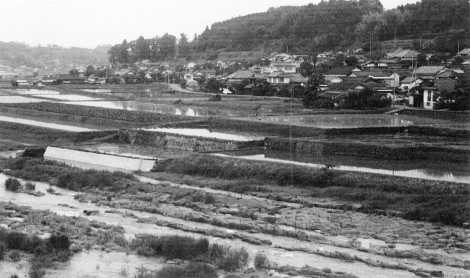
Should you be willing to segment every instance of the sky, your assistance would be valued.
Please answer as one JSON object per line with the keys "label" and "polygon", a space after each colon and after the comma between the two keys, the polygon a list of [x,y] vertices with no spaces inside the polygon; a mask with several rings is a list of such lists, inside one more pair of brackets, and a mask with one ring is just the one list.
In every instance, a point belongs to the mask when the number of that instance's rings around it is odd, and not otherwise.
{"label": "sky", "polygon": [[[252,13],[265,11],[269,8],[287,5],[301,5],[320,2],[318,0],[172,0],[4,0],[1,5],[2,13],[0,17],[0,41],[9,41],[22,42],[31,45],[58,45],[68,47],[72,46],[93,48],[99,45],[120,43],[124,39],[133,40],[142,35],[149,38],[166,33],[177,35],[184,32],[191,40],[195,33],[201,33],[206,27],[216,22],[238,16]],[[418,0],[380,0],[386,9],[394,8],[399,5],[416,2]]]}

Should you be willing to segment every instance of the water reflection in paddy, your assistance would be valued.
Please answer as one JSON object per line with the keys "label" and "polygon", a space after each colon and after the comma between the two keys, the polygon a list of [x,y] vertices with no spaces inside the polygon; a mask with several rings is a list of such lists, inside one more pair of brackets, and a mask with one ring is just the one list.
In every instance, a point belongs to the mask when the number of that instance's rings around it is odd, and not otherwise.
{"label": "water reflection in paddy", "polygon": [[152,112],[164,114],[180,115],[192,117],[198,117],[205,116],[209,115],[209,111],[206,109],[177,106],[162,104],[157,104],[147,103],[132,101],[82,101],[78,102],[69,103],[69,104],[103,108],[124,110],[135,111]]}
{"label": "water reflection in paddy", "polygon": [[44,122],[27,119],[14,117],[2,116],[0,116],[0,121],[15,123],[27,125],[40,127],[59,130],[73,132],[79,132],[94,131],[93,129],[85,128],[76,126],[60,124],[52,123],[48,122]]}
{"label": "water reflection in paddy", "polygon": [[101,100],[100,98],[96,98],[82,95],[72,94],[58,94],[56,95],[36,95],[36,97],[43,97],[49,99],[59,100],[66,101],[96,101]]}
{"label": "water reflection in paddy", "polygon": [[60,94],[58,91],[41,89],[18,89],[12,92],[23,95],[58,95]]}
{"label": "water reflection in paddy", "polygon": [[248,136],[212,131],[208,129],[198,128],[151,128],[143,130],[149,131],[160,132],[172,134],[201,137],[218,139],[236,141],[245,141],[264,140],[260,137]]}
{"label": "water reflection in paddy", "polygon": [[405,119],[404,117],[397,115],[371,114],[362,115],[360,114],[338,114],[334,115],[308,115],[286,116],[270,116],[259,118],[259,120],[270,122],[274,122],[288,124],[293,124],[313,126],[319,128],[346,128],[369,127],[395,127],[408,126],[413,124],[413,122]]}
{"label": "water reflection in paddy", "polygon": [[0,104],[20,103],[30,103],[41,102],[44,100],[34,98],[19,96],[0,96]]}

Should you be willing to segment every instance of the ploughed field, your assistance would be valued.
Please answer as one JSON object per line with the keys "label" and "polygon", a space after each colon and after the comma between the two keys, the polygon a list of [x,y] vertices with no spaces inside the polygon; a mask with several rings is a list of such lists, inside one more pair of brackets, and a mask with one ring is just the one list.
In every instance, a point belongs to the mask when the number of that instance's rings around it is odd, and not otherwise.
{"label": "ploughed field", "polygon": [[[467,157],[468,145],[468,123],[462,120],[434,119],[412,115],[390,115],[377,111],[346,111],[304,110],[298,100],[244,96],[223,96],[221,102],[206,94],[176,90],[164,84],[141,85],[60,85],[41,90],[21,90],[1,89],[0,94],[0,253],[0,277],[13,275],[38,277],[268,277],[470,277],[470,193]],[[101,156],[113,160],[113,165],[124,165],[124,159],[155,159],[155,165],[151,172],[122,172],[97,171]],[[74,153],[63,158],[51,156],[51,149]],[[418,176],[399,175],[400,171],[410,171],[425,169]],[[23,149],[29,149],[23,157],[13,158]],[[433,178],[439,170],[446,173],[443,178]],[[376,170],[371,172],[357,170],[352,167]],[[85,162],[92,156],[96,161]]]}

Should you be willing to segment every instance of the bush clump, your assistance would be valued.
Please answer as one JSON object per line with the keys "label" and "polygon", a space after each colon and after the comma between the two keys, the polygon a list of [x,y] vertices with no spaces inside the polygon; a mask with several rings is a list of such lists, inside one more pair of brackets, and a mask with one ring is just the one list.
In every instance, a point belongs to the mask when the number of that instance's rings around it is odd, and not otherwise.
{"label": "bush clump", "polygon": [[254,265],[256,269],[264,269],[269,268],[270,264],[268,259],[265,254],[259,253],[258,252],[255,256],[254,261]]}
{"label": "bush clump", "polygon": [[212,244],[210,248],[209,253],[209,261],[214,264],[218,267],[226,271],[235,271],[244,267],[247,263],[249,258],[249,254],[244,248],[238,249],[233,249],[228,246],[224,246],[216,244]]}
{"label": "bush clump", "polygon": [[14,192],[18,192],[19,191],[21,187],[21,183],[16,179],[12,178],[8,178],[5,183],[5,186],[6,190]]}
{"label": "bush clump", "polygon": [[162,256],[171,259],[197,260],[214,265],[221,269],[228,271],[235,271],[241,269],[247,265],[249,257],[248,252],[244,249],[235,249],[217,244],[209,245],[208,239],[196,239],[188,237],[176,236],[164,236],[160,237],[151,235],[143,235],[138,237],[131,243],[131,247],[136,250],[138,254],[148,256]]}
{"label": "bush clump", "polygon": [[160,237],[148,235],[149,236],[142,236],[133,241],[132,246],[136,249],[139,254],[149,256],[163,256],[170,259],[177,259],[192,260],[203,256],[208,253],[209,243],[207,239],[196,239],[188,237],[174,236],[164,236]]}

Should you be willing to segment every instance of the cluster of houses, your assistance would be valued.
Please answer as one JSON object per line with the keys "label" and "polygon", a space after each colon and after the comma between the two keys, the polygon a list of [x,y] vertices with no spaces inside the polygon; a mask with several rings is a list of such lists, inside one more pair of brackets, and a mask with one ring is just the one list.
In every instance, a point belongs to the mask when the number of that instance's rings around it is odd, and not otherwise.
{"label": "cluster of houses", "polygon": [[[402,104],[418,108],[435,109],[435,105],[442,93],[450,93],[460,89],[470,93],[470,49],[464,49],[457,54],[464,61],[458,65],[440,63],[436,65],[419,65],[419,51],[404,49],[398,49],[389,53],[381,59],[375,61],[371,61],[360,55],[355,55],[357,64],[349,67],[346,63],[332,67],[322,67],[323,83],[321,87],[322,92],[318,97],[329,98],[333,101],[339,101],[351,92],[366,87],[383,96],[389,98],[395,103]],[[299,74],[301,63],[308,61],[308,57],[283,54],[276,54],[270,58],[270,66],[255,66],[248,69],[238,71],[226,77],[227,84],[242,83],[250,85],[251,83],[264,81],[274,85],[287,85],[296,86],[306,84],[309,79]],[[318,56],[317,69],[321,63],[327,63],[336,57],[333,53],[323,53]]]}
{"label": "cluster of houses", "polygon": [[440,63],[429,65],[422,65],[422,54],[414,50],[400,48],[390,52],[380,60],[367,60],[366,56],[356,52],[346,54],[350,57],[354,55],[355,65],[343,63],[332,63],[340,55],[346,57],[345,53],[326,52],[317,55],[315,66],[311,61],[311,57],[304,55],[292,55],[284,53],[275,53],[255,64],[235,62],[206,62],[199,64],[192,62],[183,64],[156,63],[149,61],[143,61],[130,65],[123,65],[113,68],[106,66],[74,69],[67,74],[60,74],[24,79],[15,79],[12,85],[21,87],[66,84],[142,83],[156,81],[178,83],[184,82],[187,88],[195,90],[200,89],[201,84],[209,79],[215,79],[226,88],[222,92],[233,93],[234,87],[241,88],[248,91],[258,84],[267,84],[272,87],[306,87],[310,78],[301,74],[301,67],[303,63],[309,63],[323,75],[320,97],[339,99],[360,88],[368,87],[376,93],[390,98],[393,102],[426,109],[434,109],[440,94],[458,89],[468,91],[470,84],[470,49],[465,49],[459,52],[457,56],[463,61],[457,65]]}

